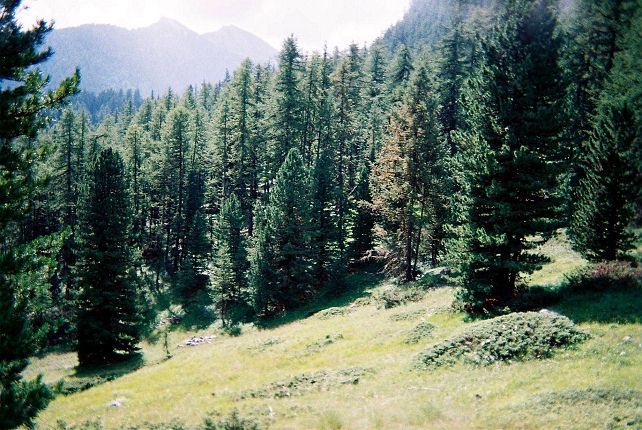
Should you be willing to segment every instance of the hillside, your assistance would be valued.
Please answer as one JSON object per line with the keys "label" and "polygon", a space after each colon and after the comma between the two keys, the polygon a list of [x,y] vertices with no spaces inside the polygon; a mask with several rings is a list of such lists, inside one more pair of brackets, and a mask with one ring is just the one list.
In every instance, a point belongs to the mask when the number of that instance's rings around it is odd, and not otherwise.
{"label": "hillside", "polygon": [[[255,419],[263,428],[284,429],[562,428],[632,428],[642,423],[642,381],[638,376],[642,360],[642,326],[639,291],[618,291],[569,295],[549,309],[567,316],[592,337],[586,342],[542,360],[518,361],[479,367],[463,364],[430,370],[417,370],[413,364],[418,352],[471,326],[463,314],[452,310],[453,288],[447,287],[430,288],[410,295],[375,275],[359,274],[351,275],[351,293],[327,303],[318,303],[268,327],[243,326],[239,336],[230,336],[214,326],[196,331],[178,328],[170,332],[169,342],[172,358],[165,360],[162,337],[143,346],[144,360],[95,372],[75,373],[75,353],[54,354],[33,361],[28,373],[43,372],[48,383],[64,378],[72,386],[92,385],[105,376],[115,379],[75,394],[59,396],[39,418],[39,428],[50,429],[60,419],[73,426],[90,420],[109,429],[178,419],[188,426],[198,425],[207,414],[216,419],[237,407],[241,416]],[[531,284],[557,285],[562,279],[562,273],[586,264],[559,239],[544,248],[554,261],[531,278]],[[383,305],[387,298],[406,293],[407,303],[388,308]],[[195,335],[206,336],[199,346],[176,346]],[[431,332],[417,331],[424,321],[435,326]]]}
{"label": "hillside", "polygon": [[108,25],[86,25],[54,31],[46,41],[57,53],[43,66],[43,71],[51,75],[53,82],[58,82],[79,66],[82,74],[82,89],[94,92],[111,89],[140,89],[143,95],[149,95],[153,90],[157,93],[164,91],[169,87],[181,92],[190,84],[199,84],[203,82],[215,82],[224,78],[226,70],[233,71],[246,57],[261,64],[276,58],[277,51],[258,37],[235,27],[225,27],[215,32],[199,35],[174,20],[165,18],[148,27],[130,30]]}
{"label": "hillside", "polygon": [[492,2],[488,0],[476,0],[465,3],[460,11],[457,7],[457,2],[446,0],[413,0],[409,9],[402,20],[389,28],[378,42],[393,51],[401,44],[417,49],[428,47],[435,47],[449,29],[453,18],[457,13],[461,13],[464,19],[470,18],[472,14],[490,8]]}

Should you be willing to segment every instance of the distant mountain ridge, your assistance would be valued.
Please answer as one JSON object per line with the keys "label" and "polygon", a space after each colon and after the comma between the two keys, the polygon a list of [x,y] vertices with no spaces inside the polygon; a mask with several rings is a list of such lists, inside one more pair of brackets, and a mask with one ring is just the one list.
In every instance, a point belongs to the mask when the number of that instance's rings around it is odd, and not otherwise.
{"label": "distant mountain ridge", "polygon": [[232,26],[226,26],[217,31],[200,35],[174,20],[164,18],[149,27],[130,30],[111,25],[91,24],[52,31],[45,44],[54,48],[55,54],[42,68],[44,72],[50,75],[54,83],[71,74],[76,66],[80,66],[82,78],[81,88],[88,91],[97,92],[109,89],[139,89],[144,96],[153,92],[165,92],[169,86],[180,93],[190,84],[219,81],[225,77],[226,70],[234,71],[246,57],[257,63],[273,62],[279,52],[254,34]]}

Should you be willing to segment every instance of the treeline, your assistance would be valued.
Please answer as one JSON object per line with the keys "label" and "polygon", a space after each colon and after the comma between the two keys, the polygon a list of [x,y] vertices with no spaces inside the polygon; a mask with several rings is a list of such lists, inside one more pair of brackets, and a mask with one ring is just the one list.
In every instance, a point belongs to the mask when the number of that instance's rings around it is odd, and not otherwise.
{"label": "treeline", "polygon": [[391,54],[383,45],[303,55],[292,37],[284,41],[277,68],[244,62],[226,81],[190,88],[180,96],[170,90],[160,97],[128,102],[95,125],[86,111],[69,109],[36,136],[18,133],[2,141],[15,151],[42,155],[39,160],[19,168],[34,184],[19,201],[26,209],[17,222],[3,225],[3,247],[33,256],[32,267],[13,281],[34,328],[43,330],[50,344],[77,338],[80,364],[103,363],[134,349],[156,296],[169,292],[188,314],[212,304],[225,324],[287,312],[320,295],[341,293],[346,272],[375,261],[390,275],[410,282],[429,267],[446,266],[461,286],[460,298],[470,312],[495,311],[506,306],[522,291],[523,278],[546,263],[536,248],[565,227],[580,253],[593,260],[624,258],[632,245],[631,224],[640,210],[641,60],[642,8],[637,0],[577,0],[561,12],[554,0],[506,0],[487,6],[455,0],[446,35],[436,45],[413,51],[402,45]]}
{"label": "treeline", "polygon": [[70,299],[93,287],[81,280],[86,212],[85,191],[90,188],[94,164],[105,147],[114,149],[113,157],[122,159],[128,211],[115,212],[107,205],[90,219],[126,217],[125,241],[132,249],[134,277],[153,294],[169,289],[187,312],[211,301],[226,322],[273,315],[296,307],[318,295],[341,292],[345,273],[368,261],[379,261],[388,274],[410,282],[429,266],[450,265],[464,287],[461,296],[472,312],[505,306],[518,292],[522,276],[538,269],[545,261],[535,248],[566,226],[578,250],[593,260],[621,258],[633,243],[630,229],[639,190],[639,96],[636,30],[640,15],[636,1],[576,3],[576,9],[559,14],[554,1],[501,1],[493,9],[464,4],[454,9],[449,32],[434,48],[414,52],[401,45],[393,54],[376,45],[369,49],[352,45],[345,52],[301,54],[293,37],[284,42],[277,68],[246,62],[223,82],[143,100],[137,110],[132,100],[96,125],[83,110],[67,110],[32,145],[57,149],[32,170],[36,176],[50,177],[50,182],[29,196],[29,214],[21,224],[22,242],[65,231],[48,288],[54,308],[65,308]]}

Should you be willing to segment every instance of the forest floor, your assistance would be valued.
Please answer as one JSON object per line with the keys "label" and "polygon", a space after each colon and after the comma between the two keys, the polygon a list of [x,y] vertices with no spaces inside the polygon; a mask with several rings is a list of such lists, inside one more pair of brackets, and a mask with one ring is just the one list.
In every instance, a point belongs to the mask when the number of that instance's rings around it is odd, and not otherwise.
{"label": "forest floor", "polygon": [[[142,344],[142,357],[111,368],[77,372],[75,353],[54,353],[32,360],[26,377],[42,373],[49,384],[64,378],[68,386],[82,391],[57,397],[38,418],[39,429],[62,428],[91,421],[109,430],[147,423],[166,423],[176,419],[188,426],[201,425],[205,416],[220,417],[237,408],[240,415],[257,421],[265,429],[444,429],[547,428],[578,429],[642,427],[642,292],[638,290],[570,294],[548,308],[568,317],[592,337],[574,348],[561,350],[550,358],[477,367],[466,364],[421,371],[412,367],[416,355],[428,346],[460,332],[471,324],[462,313],[452,309],[455,291],[451,286],[406,290],[370,273],[350,274],[352,289],[339,299],[311,306],[263,328],[243,324],[235,337],[215,326],[200,330],[176,329],[167,335],[172,358],[165,357],[163,335]],[[553,261],[530,278],[530,284],[555,290],[564,280],[564,275],[586,263],[560,238],[543,247]],[[414,329],[428,321],[435,329],[425,333]],[[190,339],[198,345],[177,347]],[[414,334],[416,343],[407,341]]]}

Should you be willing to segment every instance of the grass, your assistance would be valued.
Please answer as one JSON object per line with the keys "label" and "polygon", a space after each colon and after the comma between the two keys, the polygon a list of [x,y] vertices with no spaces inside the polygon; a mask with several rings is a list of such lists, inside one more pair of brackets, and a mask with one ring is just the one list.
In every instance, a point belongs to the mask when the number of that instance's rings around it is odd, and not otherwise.
{"label": "grass", "polygon": [[[635,394],[642,391],[642,334],[640,290],[597,295],[583,294],[567,297],[551,309],[571,318],[592,337],[573,350],[564,350],[549,359],[478,367],[462,364],[420,372],[412,368],[413,359],[420,351],[463,330],[468,324],[464,314],[450,310],[455,292],[450,286],[427,290],[421,299],[387,309],[374,300],[392,287],[379,277],[356,273],[351,281],[359,285],[348,293],[327,303],[313,305],[261,327],[242,325],[240,337],[227,336],[216,325],[202,330],[176,330],[169,333],[172,358],[167,361],[161,342],[142,344],[144,363],[122,364],[123,369],[104,369],[104,374],[115,374],[114,379],[69,396],[58,396],[37,420],[40,429],[54,428],[59,419],[73,425],[92,420],[111,430],[145,422],[158,423],[177,419],[189,425],[199,425],[207,414],[226,415],[236,408],[242,416],[253,418],[270,429],[338,429],[587,428],[625,427],[642,416],[642,407]],[[249,397],[238,396],[244,392],[265,389],[284,381],[298,381],[297,374],[334,375],[352,368],[368,369],[352,383],[321,383],[319,389],[303,389],[297,395]],[[553,261],[530,279],[538,285],[555,285],[563,279],[563,273],[586,264],[560,239],[544,247]],[[59,353],[32,360],[27,376],[43,373],[47,382],[89,377],[75,372],[76,359],[73,353]],[[423,321],[434,326],[429,337],[416,344],[404,342],[409,333]],[[178,348],[177,344],[194,335],[216,335],[211,344]],[[320,344],[324,346],[311,354],[307,347]],[[109,407],[116,398],[123,404],[119,407]],[[338,308],[328,313],[317,313],[328,307]],[[337,341],[326,342],[329,336]]]}

